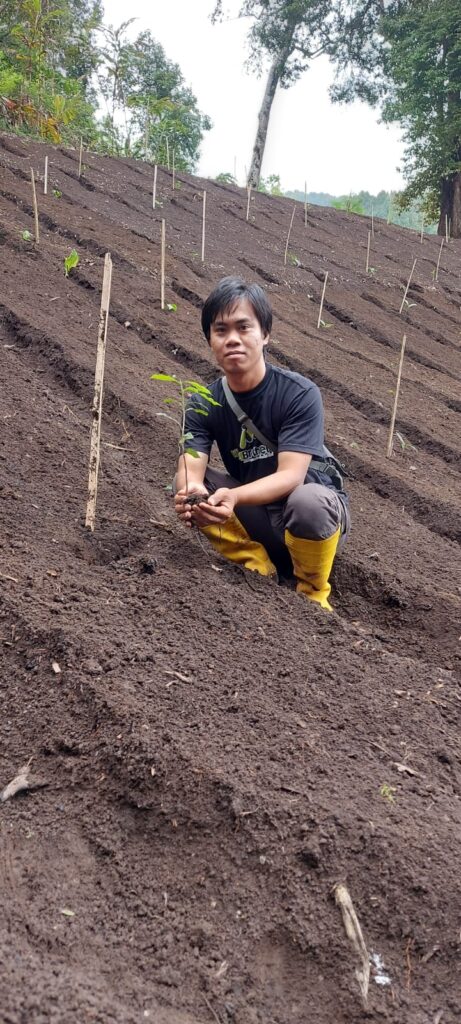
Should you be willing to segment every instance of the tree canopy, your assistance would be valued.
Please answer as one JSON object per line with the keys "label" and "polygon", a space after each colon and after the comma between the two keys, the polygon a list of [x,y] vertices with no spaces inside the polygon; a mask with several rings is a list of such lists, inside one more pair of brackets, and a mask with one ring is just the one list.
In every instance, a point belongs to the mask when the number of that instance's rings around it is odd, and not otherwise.
{"label": "tree canopy", "polygon": [[128,39],[127,30],[134,19],[130,19],[117,28],[103,26],[101,0],[40,0],[2,0],[0,19],[0,124],[53,141],[75,141],[82,135],[86,143],[101,151],[137,156],[146,155],[166,163],[167,148],[175,151],[176,167],[193,170],[197,160],[203,133],[211,127],[209,119],[199,111],[195,96],[185,84],[179,66],[168,59],[161,45],[147,32],[141,32],[133,42]]}

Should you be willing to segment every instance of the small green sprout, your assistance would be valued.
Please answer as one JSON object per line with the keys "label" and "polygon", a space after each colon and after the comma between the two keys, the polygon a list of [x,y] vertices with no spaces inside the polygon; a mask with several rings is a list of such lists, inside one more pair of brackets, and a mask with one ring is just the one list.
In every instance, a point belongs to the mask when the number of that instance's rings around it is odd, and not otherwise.
{"label": "small green sprout", "polygon": [[167,303],[166,307],[168,311],[175,312],[177,311],[177,304],[175,303]]}
{"label": "small green sprout", "polygon": [[417,305],[415,302],[410,302],[409,300],[405,299],[404,300],[404,307],[405,305],[408,309],[413,307]]}
{"label": "small green sprout", "polygon": [[370,266],[369,268],[368,266],[368,274],[373,275],[376,273],[376,268]]}
{"label": "small green sprout", "polygon": [[58,189],[53,189],[52,192],[53,196],[54,196],[57,198],[61,198],[62,196],[62,191],[61,191]]}
{"label": "small green sprout", "polygon": [[173,384],[176,390],[173,394],[164,398],[163,402],[170,407],[172,414],[161,412],[156,415],[160,417],[164,417],[172,421],[179,430],[178,444],[179,454],[183,459],[184,464],[186,493],[188,493],[188,480],[186,455],[199,459],[199,452],[192,447],[190,442],[193,441],[193,434],[185,429],[186,413],[193,408],[194,412],[204,416],[208,416],[209,410],[206,405],[216,406],[220,404],[213,397],[209,389],[193,380],[183,380],[173,375],[158,373],[151,375],[150,379]]}
{"label": "small green sprout", "polygon": [[396,432],[395,436],[398,440],[403,452],[407,447],[416,453],[416,447],[404,438],[404,437],[400,432]]}
{"label": "small green sprout", "polygon": [[26,230],[22,231],[22,236],[21,236],[24,241],[28,241],[32,240],[32,235],[30,231]]}
{"label": "small green sprout", "polygon": [[383,783],[379,791],[381,796],[391,804],[395,803],[395,799],[394,795],[396,791],[396,787],[386,784],[388,783]]}
{"label": "small green sprout", "polygon": [[79,255],[75,249],[70,252],[70,254],[64,260],[65,274],[67,278],[71,270],[76,267],[79,263]]}
{"label": "small green sprout", "polygon": [[320,326],[324,328],[325,329],[327,329],[333,326],[333,323],[324,321],[322,318],[320,321]]}
{"label": "small green sprout", "polygon": [[301,261],[299,260],[297,256],[290,252],[289,254],[288,252],[288,261],[291,265],[295,267],[299,267],[301,265]]}

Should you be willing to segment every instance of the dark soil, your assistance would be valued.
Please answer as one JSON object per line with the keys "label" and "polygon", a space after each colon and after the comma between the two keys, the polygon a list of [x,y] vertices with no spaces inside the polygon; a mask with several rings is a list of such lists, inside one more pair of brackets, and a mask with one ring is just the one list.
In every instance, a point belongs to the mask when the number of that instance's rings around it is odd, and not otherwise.
{"label": "dark soil", "polygon": [[[295,218],[289,250],[300,266],[282,263],[292,203],[256,194],[247,225],[245,192],[180,175],[173,195],[169,173],[159,170],[161,209],[152,213],[152,168],[142,163],[87,157],[83,179],[77,180],[78,153],[3,137],[0,147],[0,416],[2,739],[0,751],[0,790],[32,756],[31,780],[48,784],[0,804],[0,1017],[2,1024],[214,1024],[355,1024],[370,1019],[392,1024],[453,1024],[460,1019],[460,608],[460,241],[444,246],[438,283],[433,277],[440,241],[377,222],[372,246],[373,275],[364,275],[368,222],[354,215],[313,207]],[[176,521],[169,490],[178,447],[172,423],[157,416],[168,387],[150,381],[151,372],[186,374],[208,383],[217,375],[199,328],[199,305],[219,277],[236,271],[265,285],[275,308],[272,360],[312,376],[324,392],[328,444],[348,467],[354,532],[333,573],[333,614],[327,615],[289,590],[224,562]],[[84,528],[90,421],[103,259],[108,249],[114,262],[96,532]],[[368,1011],[360,1003],[355,961],[332,890],[339,881],[347,884],[370,952],[381,955],[390,985],[371,979]],[[408,340],[393,457],[384,456],[403,331]],[[167,220],[167,298],[178,310],[161,312],[159,302],[160,217]],[[40,245],[22,240],[23,230],[34,231],[29,178],[31,164],[39,175]],[[205,264],[199,258],[203,186],[207,188],[208,237]],[[414,256],[419,259],[404,314],[397,313]],[[323,329],[315,328],[325,270],[329,270]],[[50,156],[50,194],[44,198],[40,184],[45,152]],[[62,261],[75,247],[80,264],[66,279]]]}

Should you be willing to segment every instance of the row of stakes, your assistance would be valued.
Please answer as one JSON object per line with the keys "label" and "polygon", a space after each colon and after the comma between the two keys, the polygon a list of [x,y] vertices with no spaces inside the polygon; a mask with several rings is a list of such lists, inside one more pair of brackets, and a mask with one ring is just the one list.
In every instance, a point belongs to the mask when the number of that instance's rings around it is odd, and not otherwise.
{"label": "row of stakes", "polygon": [[[95,527],[99,466],[104,373],[112,275],[112,260],[109,252],[105,256],[100,316],[99,322],[91,430],[88,493],[85,525],[93,532]],[[386,452],[386,457],[391,459],[393,452],[393,440],[406,342],[406,333],[402,339],[395,392]],[[165,258],[166,220],[161,218],[161,245],[160,278],[161,308],[165,309]],[[35,242],[39,244],[39,224],[38,207],[34,172],[31,167],[31,175],[35,228]],[[202,210],[202,234],[201,261],[205,261],[206,191],[204,191]],[[321,297],[317,326],[320,330],[328,275],[326,270]],[[399,313],[403,311],[417,261],[415,258],[406,286]],[[284,265],[287,261],[288,247],[296,209],[296,204],[293,208],[285,246]],[[368,274],[371,240],[374,235],[374,221],[372,213],[372,226],[368,233],[366,270]],[[158,168],[155,164],[154,171],[152,202],[154,211],[156,207],[157,177]],[[48,156],[45,156],[44,195],[48,193]],[[441,255],[445,239],[442,237],[435,273],[437,281]],[[246,218],[248,222],[251,200],[251,186],[248,186]],[[82,154],[83,150],[81,141],[79,157],[79,179],[82,172]],[[307,201],[304,203],[304,221],[307,226]],[[447,218],[446,225],[446,242],[449,242],[449,223]],[[173,153],[173,186],[175,180],[174,155]],[[423,239],[423,227],[421,233],[421,243]]]}

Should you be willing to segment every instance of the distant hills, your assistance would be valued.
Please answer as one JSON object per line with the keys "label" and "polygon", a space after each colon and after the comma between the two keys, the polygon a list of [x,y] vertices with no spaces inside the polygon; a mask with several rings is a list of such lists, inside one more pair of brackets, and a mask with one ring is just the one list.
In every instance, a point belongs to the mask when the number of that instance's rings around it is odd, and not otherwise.
{"label": "distant hills", "polygon": [[[387,220],[390,206],[391,210],[390,222],[405,227],[417,230],[421,230],[422,216],[419,205],[415,203],[407,210],[399,214],[392,202],[392,193],[381,191],[376,195],[371,195],[367,190],[349,195],[337,196],[322,192],[309,192],[306,199],[309,204],[329,207],[336,206],[336,208],[349,209],[354,212],[369,216],[373,213],[375,217]],[[286,192],[283,195],[303,203],[305,198],[303,191],[294,190]],[[424,224],[425,233],[437,233],[437,224]]]}

